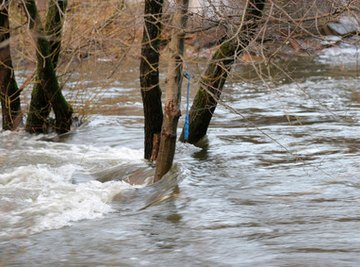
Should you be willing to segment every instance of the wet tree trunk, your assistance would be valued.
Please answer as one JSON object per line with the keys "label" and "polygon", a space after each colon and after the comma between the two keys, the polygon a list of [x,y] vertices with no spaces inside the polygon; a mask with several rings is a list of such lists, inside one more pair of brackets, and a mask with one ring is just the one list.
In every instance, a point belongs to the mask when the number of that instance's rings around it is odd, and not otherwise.
{"label": "wet tree trunk", "polygon": [[40,19],[38,15],[36,5],[34,0],[28,0],[26,3],[26,9],[29,16],[29,25],[32,32],[32,36],[33,40],[36,45],[37,64],[36,75],[36,83],[33,88],[29,114],[26,124],[26,130],[32,133],[47,132],[48,126],[48,116],[52,107],[55,115],[55,129],[57,133],[69,132],[72,122],[72,115],[73,111],[71,107],[67,102],[62,94],[57,78],[55,70],[57,63],[60,50],[61,38],[61,32],[63,21],[63,15],[65,11],[67,1],[58,0],[58,1],[49,0],[49,9],[47,15],[45,31],[42,26]]}
{"label": "wet tree trunk", "polygon": [[160,37],[162,25],[161,23],[163,0],[145,0],[144,19],[144,25],[142,43],[140,69],[140,82],[143,105],[145,123],[144,128],[145,137],[144,140],[144,159],[156,160],[159,146],[161,128],[163,117],[161,98],[161,89],[159,85],[159,75]]}
{"label": "wet tree trunk", "polygon": [[189,115],[189,135],[188,140],[184,140],[184,129],[181,133],[180,141],[192,143],[193,144],[197,142],[206,135],[208,127],[222,92],[223,87],[228,75],[235,60],[246,48],[252,39],[254,38],[259,21],[262,15],[266,0],[249,0],[247,4],[244,21],[237,36],[232,36],[223,42],[214,54],[200,80],[200,87],[194,99]]}
{"label": "wet tree trunk", "polygon": [[169,171],[172,165],[175,152],[176,145],[178,120],[181,114],[180,106],[181,100],[181,89],[183,74],[183,70],[182,66],[183,62],[182,58],[184,53],[184,44],[185,34],[184,30],[187,22],[187,14],[189,0],[176,0],[176,10],[173,19],[171,40],[169,46],[169,51],[170,55],[168,68],[166,90],[166,97],[164,111],[164,118],[162,126],[159,151],[154,180],[155,182],[161,179],[163,175]]}
{"label": "wet tree trunk", "polygon": [[8,2],[6,1],[0,4],[0,84],[1,90],[0,94],[2,111],[2,128],[5,130],[15,130],[22,120],[22,116],[20,102],[20,91],[18,88],[15,78],[10,50],[10,30],[9,25],[8,6]]}

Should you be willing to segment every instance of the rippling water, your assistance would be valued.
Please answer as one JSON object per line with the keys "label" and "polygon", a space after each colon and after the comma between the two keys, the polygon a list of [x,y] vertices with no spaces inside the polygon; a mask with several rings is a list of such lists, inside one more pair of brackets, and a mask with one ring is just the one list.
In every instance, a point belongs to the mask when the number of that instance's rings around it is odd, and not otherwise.
{"label": "rippling water", "polygon": [[[265,86],[259,81],[233,81],[226,85],[223,101],[231,107],[219,106],[206,139],[200,147],[178,143],[175,165],[167,180],[159,184],[147,186],[141,183],[152,178],[153,170],[142,158],[143,122],[140,99],[136,83],[113,84],[103,96],[98,113],[91,115],[87,123],[70,135],[59,138],[48,136],[30,136],[22,132],[0,132],[0,266],[18,265],[33,266],[42,265],[129,266],[354,266],[360,264],[360,211],[358,205],[360,198],[360,143],[359,138],[360,80],[356,62],[335,64],[331,57],[336,51],[329,50],[313,61],[299,59],[288,64],[287,69],[295,80],[285,77]],[[237,70],[245,74],[248,69],[241,67]],[[138,185],[128,185],[129,179]]]}

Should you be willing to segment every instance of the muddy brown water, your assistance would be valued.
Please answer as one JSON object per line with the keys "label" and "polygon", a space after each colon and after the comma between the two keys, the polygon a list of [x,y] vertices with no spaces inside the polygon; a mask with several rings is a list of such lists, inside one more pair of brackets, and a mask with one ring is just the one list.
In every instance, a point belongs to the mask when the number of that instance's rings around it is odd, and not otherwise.
{"label": "muddy brown water", "polygon": [[[70,135],[60,138],[45,136],[32,137],[22,132],[12,134],[5,132],[0,133],[0,266],[255,266],[358,266],[360,262],[360,134],[360,82],[358,64],[350,61],[357,55],[354,51],[345,63],[334,62],[331,56],[338,51],[330,51],[330,56],[322,55],[314,59],[297,59],[284,64],[294,80],[280,76],[265,86],[260,80],[248,80],[254,75],[250,68],[240,67],[236,70],[248,74],[247,80],[234,80],[226,84],[223,99],[232,109],[219,105],[206,139],[200,148],[178,143],[175,165],[166,182],[150,186],[131,186],[123,182],[131,176],[141,180],[151,177],[153,169],[142,160],[143,120],[136,72],[129,76],[129,81],[111,83],[102,95],[99,108],[86,123]],[[85,94],[97,91],[89,85]],[[179,191],[173,190],[178,183]]]}

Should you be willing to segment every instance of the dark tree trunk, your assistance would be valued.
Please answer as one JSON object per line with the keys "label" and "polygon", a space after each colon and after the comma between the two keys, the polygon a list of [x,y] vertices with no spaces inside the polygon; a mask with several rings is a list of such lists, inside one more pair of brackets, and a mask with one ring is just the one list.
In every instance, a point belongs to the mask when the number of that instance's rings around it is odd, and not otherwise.
{"label": "dark tree trunk", "polygon": [[[71,107],[67,102],[62,94],[55,71],[55,67],[57,63],[60,46],[62,22],[63,22],[62,15],[66,7],[66,1],[59,0],[55,3],[50,0],[46,26],[46,31],[44,31],[39,17],[37,11],[36,5],[34,0],[27,0],[25,7],[29,16],[29,26],[33,33],[32,36],[37,49],[37,67],[36,74],[37,80],[33,90],[29,114],[26,125],[26,130],[33,133],[40,132],[46,132],[48,127],[48,118],[51,107],[55,114],[55,129],[57,133],[69,132],[72,122],[72,115],[73,111]],[[46,38],[50,37],[50,41]]]}
{"label": "dark tree trunk", "polygon": [[144,128],[145,137],[144,140],[144,159],[156,160],[159,143],[163,115],[161,99],[161,90],[159,84],[159,59],[160,37],[162,25],[161,24],[162,10],[163,0],[145,0],[143,37],[142,42],[140,70],[140,82],[143,105],[145,123]]}
{"label": "dark tree trunk", "polygon": [[155,182],[161,179],[170,169],[172,165],[175,152],[176,145],[178,120],[181,114],[180,106],[181,100],[181,88],[183,75],[183,71],[182,67],[183,63],[182,59],[184,52],[185,29],[187,21],[187,14],[189,0],[176,0],[176,10],[174,15],[172,24],[173,28],[169,48],[170,55],[168,69],[166,91],[166,99],[164,111],[164,118],[162,126],[160,142],[159,154],[158,156],[154,180]]}
{"label": "dark tree trunk", "polygon": [[214,54],[200,80],[200,87],[194,99],[189,115],[189,135],[188,140],[184,140],[184,129],[181,135],[180,140],[184,142],[195,143],[205,136],[213,114],[215,110],[227,77],[235,60],[246,48],[255,35],[259,20],[262,16],[262,14],[265,4],[265,0],[250,0],[246,9],[244,22],[238,36],[236,38],[232,35],[230,39],[225,40]]}
{"label": "dark tree trunk", "polygon": [[66,10],[67,4],[67,0],[49,0],[49,5],[47,14],[46,18],[45,31],[47,35],[49,42],[50,49],[52,61],[54,68],[57,68],[58,60],[61,48],[62,28],[63,30],[64,15]]}
{"label": "dark tree trunk", "polygon": [[0,82],[1,92],[2,122],[2,128],[5,130],[15,130],[22,120],[22,116],[20,102],[20,91],[18,88],[15,78],[12,62],[10,50],[10,32],[8,10],[8,4],[3,2],[0,6]]}
{"label": "dark tree trunk", "polygon": [[26,121],[25,130],[30,133],[47,133],[49,126],[49,122],[48,118],[51,111],[51,106],[45,94],[43,89],[38,75],[36,73],[35,83],[33,87],[29,109],[28,114]]}

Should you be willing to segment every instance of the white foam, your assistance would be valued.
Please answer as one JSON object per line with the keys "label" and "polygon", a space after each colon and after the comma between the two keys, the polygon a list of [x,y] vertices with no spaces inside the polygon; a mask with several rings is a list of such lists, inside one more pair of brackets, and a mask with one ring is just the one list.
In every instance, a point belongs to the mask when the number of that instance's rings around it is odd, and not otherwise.
{"label": "white foam", "polygon": [[0,218],[0,229],[1,227],[0,237],[12,237],[16,235],[31,234],[51,229],[56,229],[70,225],[74,222],[86,219],[93,219],[102,217],[113,210],[110,204],[114,196],[120,193],[122,190],[135,188],[124,182],[120,181],[112,181],[104,183],[94,181],[78,184],[72,184],[72,175],[77,170],[78,166],[71,164],[58,167],[51,167],[48,165],[33,165],[18,167],[9,172],[0,175]]}
{"label": "white foam", "polygon": [[333,47],[322,50],[322,51],[319,55],[319,62],[325,64],[341,65],[348,64],[350,65],[355,64],[359,64],[360,60],[360,47],[352,45],[345,45],[345,44],[339,47]]}
{"label": "white foam", "polygon": [[143,164],[143,154],[141,149],[133,149],[125,147],[95,146],[91,144],[87,145],[60,143],[36,140],[33,138],[28,138],[20,136],[21,140],[18,136],[15,141],[11,141],[11,136],[7,137],[2,134],[0,137],[4,137],[4,143],[7,147],[3,151],[0,147],[0,170],[2,161],[4,162],[3,166],[6,171],[9,169],[5,166],[11,166],[34,165],[43,163],[52,166],[60,166],[68,164],[76,164],[80,168],[85,169],[92,172],[101,170],[105,168],[120,164],[125,164],[129,163],[134,164]]}

